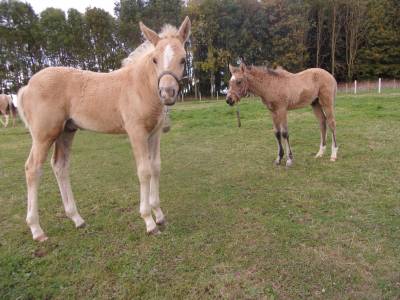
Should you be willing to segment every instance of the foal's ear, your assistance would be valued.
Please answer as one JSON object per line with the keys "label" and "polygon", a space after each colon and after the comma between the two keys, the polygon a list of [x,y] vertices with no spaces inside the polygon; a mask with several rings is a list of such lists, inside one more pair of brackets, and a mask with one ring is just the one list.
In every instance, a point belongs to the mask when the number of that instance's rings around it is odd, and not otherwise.
{"label": "foal's ear", "polygon": [[140,28],[143,34],[146,38],[148,40],[149,40],[155,47],[160,39],[160,38],[157,33],[150,29],[141,22],[139,23],[140,27]]}
{"label": "foal's ear", "polygon": [[178,34],[180,38],[180,40],[184,43],[186,42],[190,35],[191,26],[191,22],[188,16],[186,16],[184,20],[179,29]]}
{"label": "foal's ear", "polygon": [[246,72],[244,71],[248,68],[247,67],[243,61],[240,65],[240,68],[241,72]]}
{"label": "foal's ear", "polygon": [[237,72],[237,68],[233,66],[230,64],[229,65],[229,69],[231,74],[233,74],[236,70]]}

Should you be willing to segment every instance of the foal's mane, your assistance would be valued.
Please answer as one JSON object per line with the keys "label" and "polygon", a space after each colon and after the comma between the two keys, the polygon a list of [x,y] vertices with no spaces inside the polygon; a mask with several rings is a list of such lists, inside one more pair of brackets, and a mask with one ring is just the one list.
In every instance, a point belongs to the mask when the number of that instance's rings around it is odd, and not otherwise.
{"label": "foal's mane", "polygon": [[292,74],[283,68],[284,67],[279,66],[274,69],[264,66],[251,66],[250,68],[250,72],[260,75],[266,74],[275,77],[285,77]]}
{"label": "foal's mane", "polygon": [[[147,40],[140,45],[124,59],[122,61],[122,67],[126,67],[126,66],[134,63],[141,60],[142,59],[148,54],[154,50],[155,48],[153,44]],[[169,24],[165,24],[159,34],[159,37],[163,39],[164,38],[178,38],[178,30],[176,27]]]}

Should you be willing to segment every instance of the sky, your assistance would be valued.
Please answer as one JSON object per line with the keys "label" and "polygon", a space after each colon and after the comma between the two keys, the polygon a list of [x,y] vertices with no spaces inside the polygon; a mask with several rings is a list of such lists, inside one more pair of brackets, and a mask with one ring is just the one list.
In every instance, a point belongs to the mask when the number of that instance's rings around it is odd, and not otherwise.
{"label": "sky", "polygon": [[112,15],[114,15],[114,0],[26,0],[27,3],[31,4],[31,5],[36,13],[39,14],[48,7],[59,8],[67,12],[69,8],[74,8],[83,13],[84,13],[87,7],[96,7],[101,8],[107,11]]}

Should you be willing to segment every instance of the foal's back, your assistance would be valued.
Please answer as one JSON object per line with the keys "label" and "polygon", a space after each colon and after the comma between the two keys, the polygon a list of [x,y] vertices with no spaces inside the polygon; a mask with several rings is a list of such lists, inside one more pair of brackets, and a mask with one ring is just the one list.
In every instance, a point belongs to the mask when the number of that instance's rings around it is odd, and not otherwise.
{"label": "foal's back", "polygon": [[[28,120],[29,125],[37,128],[53,126],[56,133],[63,126],[66,120],[70,119],[74,120],[77,126],[91,130],[106,132],[115,132],[122,131],[121,118],[118,112],[118,101],[121,97],[122,84],[125,84],[124,75],[125,69],[121,69],[110,73],[99,73],[67,67],[49,67],[35,74],[24,89],[23,94],[23,104],[25,116]],[[99,121],[98,115],[105,116]]]}

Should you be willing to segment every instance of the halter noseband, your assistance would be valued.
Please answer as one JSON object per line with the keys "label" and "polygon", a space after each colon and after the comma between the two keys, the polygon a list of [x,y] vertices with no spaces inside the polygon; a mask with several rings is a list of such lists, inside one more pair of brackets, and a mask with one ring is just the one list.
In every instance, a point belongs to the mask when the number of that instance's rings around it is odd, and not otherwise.
{"label": "halter noseband", "polygon": [[158,83],[157,85],[159,89],[159,87],[160,81],[163,76],[168,75],[172,76],[176,81],[178,85],[178,91],[177,93],[178,95],[181,90],[181,81],[173,72],[169,71],[164,71],[159,75],[158,79]]}

